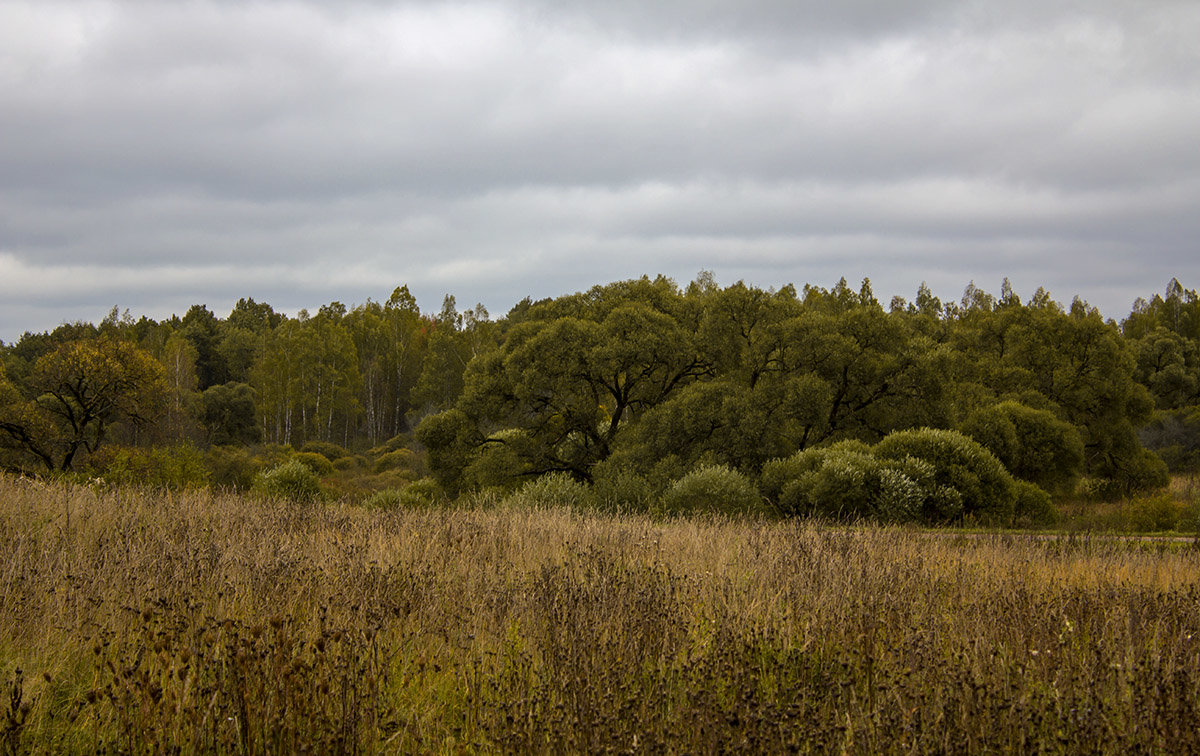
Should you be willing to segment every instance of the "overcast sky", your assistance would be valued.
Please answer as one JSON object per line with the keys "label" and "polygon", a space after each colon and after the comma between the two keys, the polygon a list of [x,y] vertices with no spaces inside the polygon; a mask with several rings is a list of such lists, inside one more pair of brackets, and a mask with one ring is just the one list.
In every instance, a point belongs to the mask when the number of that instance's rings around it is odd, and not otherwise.
{"label": "overcast sky", "polygon": [[1191,289],[1200,284],[1200,4],[1194,0],[987,1],[915,0],[598,0],[171,2],[73,2],[0,0],[0,340],[76,319],[99,321],[113,305],[159,319],[202,302],[223,318],[238,297],[249,296],[284,310],[386,299],[395,286],[407,282],[424,310],[438,310],[445,292],[502,316],[519,298],[552,296],[619,279],[663,272],[683,284],[708,269],[725,285],[740,279],[763,287],[871,278],[878,297],[912,296],[923,280],[945,299],[957,299],[969,281],[995,293],[1006,275],[1023,299],[1041,285],[1062,302],[1079,294],[1111,317],[1124,317],[1135,297],[1160,293],[1173,275]]}

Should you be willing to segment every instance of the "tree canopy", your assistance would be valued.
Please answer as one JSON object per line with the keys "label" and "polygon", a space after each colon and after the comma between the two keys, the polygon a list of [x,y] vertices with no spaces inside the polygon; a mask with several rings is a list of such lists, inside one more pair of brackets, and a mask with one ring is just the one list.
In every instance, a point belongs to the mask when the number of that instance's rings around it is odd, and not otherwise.
{"label": "tree canopy", "polygon": [[1163,294],[1137,301],[1124,322],[1108,321],[1082,301],[1063,306],[1042,289],[1023,303],[1005,281],[998,296],[969,284],[960,301],[944,302],[922,284],[912,302],[896,296],[884,308],[866,279],[858,286],[760,288],[741,281],[722,287],[709,273],[681,287],[663,276],[614,282],[552,299],[519,301],[505,316],[494,320],[481,305],[460,311],[452,295],[433,313],[422,313],[407,286],[397,286],[388,298],[351,307],[335,302],[290,316],[243,297],[224,319],[200,304],[161,323],[114,310],[98,325],[77,322],[0,347],[0,454],[8,467],[68,469],[111,437],[126,443],[224,445],[334,443],[347,447],[410,447],[427,453],[430,470],[449,492],[484,487],[512,488],[552,472],[605,488],[636,478],[662,491],[694,470],[724,469],[757,481],[770,463],[811,451],[829,467],[820,485],[836,486],[835,470],[856,466],[891,480],[920,473],[862,452],[899,432],[920,429],[958,431],[983,446],[1022,485],[1066,493],[1082,478],[1117,492],[1162,485],[1168,462],[1180,470],[1200,453],[1200,298],[1174,280]]}

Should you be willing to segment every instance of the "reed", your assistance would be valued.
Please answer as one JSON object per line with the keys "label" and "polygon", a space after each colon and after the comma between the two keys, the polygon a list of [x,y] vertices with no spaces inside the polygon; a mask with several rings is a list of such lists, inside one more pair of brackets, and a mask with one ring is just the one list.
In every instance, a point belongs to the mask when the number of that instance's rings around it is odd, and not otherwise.
{"label": "reed", "polygon": [[1189,543],[1150,544],[1101,538],[950,535],[884,527],[830,528],[817,523],[585,514],[567,508],[514,505],[388,512],[343,505],[264,502],[211,492],[159,493],[0,477],[0,743],[6,753],[220,753],[779,752],[910,753],[914,752],[1193,753],[1200,749],[1200,558]]}

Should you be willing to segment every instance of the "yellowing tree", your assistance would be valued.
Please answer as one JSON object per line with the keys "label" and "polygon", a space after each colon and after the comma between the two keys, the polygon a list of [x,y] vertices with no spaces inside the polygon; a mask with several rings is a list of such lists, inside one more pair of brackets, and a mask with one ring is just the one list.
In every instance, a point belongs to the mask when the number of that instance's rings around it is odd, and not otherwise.
{"label": "yellowing tree", "polygon": [[130,342],[106,336],[97,339],[64,343],[37,360],[32,371],[29,396],[24,396],[0,374],[0,431],[13,448],[36,459],[49,470],[69,470],[81,450],[93,451],[103,443],[112,425],[122,421],[141,426],[162,413],[168,390],[163,366],[146,352]]}

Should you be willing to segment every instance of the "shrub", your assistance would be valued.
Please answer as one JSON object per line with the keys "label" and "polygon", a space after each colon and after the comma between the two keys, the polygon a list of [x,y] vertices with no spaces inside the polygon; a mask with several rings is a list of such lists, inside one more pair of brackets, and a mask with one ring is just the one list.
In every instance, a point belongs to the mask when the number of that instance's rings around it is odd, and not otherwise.
{"label": "shrub", "polygon": [[674,482],[666,491],[661,500],[661,511],[666,514],[683,514],[716,513],[731,515],[753,514],[758,515],[765,514],[767,510],[758,491],[748,478],[736,470],[721,465],[702,465]]}
{"label": "shrub", "polygon": [[592,500],[597,507],[605,511],[614,512],[647,512],[655,498],[654,490],[648,479],[628,466],[613,464],[609,464],[605,461],[598,464],[593,468]]}
{"label": "shrub", "polygon": [[924,501],[932,491],[927,489],[932,468],[915,460],[878,460],[869,447],[860,441],[843,441],[828,447],[808,449],[782,460],[774,460],[763,467],[762,486],[764,493],[773,499],[782,513],[789,515],[817,513],[840,519],[866,518],[901,522],[919,519]]}
{"label": "shrub", "polygon": [[150,454],[153,473],[148,481],[154,485],[176,490],[203,488],[209,484],[210,477],[204,454],[189,443],[173,447],[153,449]]}
{"label": "shrub", "polygon": [[562,507],[579,508],[588,506],[591,502],[590,493],[587,486],[573,478],[568,472],[550,472],[526,483],[504,500],[506,504],[530,507]]}
{"label": "shrub", "polygon": [[116,446],[102,447],[88,459],[84,470],[112,484],[141,486],[179,490],[205,487],[209,484],[210,474],[204,454],[188,443],[180,446],[145,449],[136,447]]}
{"label": "shrub", "polygon": [[890,522],[913,522],[921,519],[925,500],[935,493],[920,482],[928,477],[924,468],[914,474],[914,469],[923,467],[920,461],[908,459],[900,461],[887,460],[878,464],[877,475],[878,486],[874,503],[874,514],[877,519]]}
{"label": "shrub", "polygon": [[1047,490],[1066,490],[1072,488],[1078,479],[1084,464],[1083,442],[1075,427],[1046,410],[1034,409],[1014,401],[1006,401],[971,413],[961,426],[961,430],[993,453],[1014,477],[1034,483]]}
{"label": "shrub", "polygon": [[488,442],[474,450],[471,455],[471,460],[464,470],[462,475],[464,486],[469,489],[496,489],[502,492],[508,492],[520,486],[527,478],[520,477],[520,473],[526,468],[517,449],[529,436],[519,429],[504,429],[491,435]]}
{"label": "shrub", "polygon": [[301,502],[311,502],[316,500],[321,494],[318,477],[315,472],[299,460],[292,459],[260,473],[254,479],[253,490],[261,495],[273,498],[288,499]]}
{"label": "shrub", "polygon": [[350,457],[351,453],[343,447],[334,443],[319,441],[308,441],[300,448],[299,452],[310,452],[319,454],[331,461],[335,462],[343,458]]}
{"label": "shrub", "polygon": [[301,451],[292,455],[292,458],[312,470],[316,475],[320,476],[331,475],[334,471],[334,465],[328,458],[319,453]]}
{"label": "shrub", "polygon": [[377,492],[369,497],[363,502],[364,506],[381,509],[418,509],[432,507],[444,501],[445,497],[435,480],[424,478],[399,489],[390,489]]}
{"label": "shrub", "polygon": [[1056,524],[1058,517],[1057,512],[1053,506],[1050,495],[1040,487],[1027,481],[1017,480],[1015,486],[1014,524],[1020,527],[1042,527]]}
{"label": "shrub", "polygon": [[361,458],[354,456],[346,456],[340,458],[331,460],[335,470],[340,471],[346,471],[358,468],[362,463]]}
{"label": "shrub", "polygon": [[413,439],[413,434],[409,433],[402,433],[389,439],[382,444],[371,449],[370,453],[377,456],[411,446]]}
{"label": "shrub", "polygon": [[771,460],[763,466],[760,482],[761,492],[767,500],[775,504],[786,514],[795,515],[806,514],[812,506],[807,493],[812,485],[811,481],[800,483],[798,488],[796,482],[815,474],[822,468],[829,457],[841,453],[869,453],[870,447],[860,441],[848,440],[826,447],[810,448],[796,453],[789,457]]}
{"label": "shrub", "polygon": [[411,449],[405,448],[400,448],[386,453],[376,459],[373,468],[375,473],[381,473],[388,470],[399,469],[410,469],[415,465],[416,455]]}
{"label": "shrub", "polygon": [[1176,500],[1168,493],[1162,493],[1152,496],[1138,497],[1131,500],[1127,507],[1128,529],[1139,532],[1188,531],[1195,529],[1197,525],[1194,507],[1189,507],[1186,502]]}
{"label": "shrub", "polygon": [[215,446],[208,449],[206,463],[209,471],[211,483],[215,486],[241,491],[250,489],[258,472],[262,469],[262,464],[245,447]]}
{"label": "shrub", "polygon": [[[976,441],[956,431],[923,428],[895,432],[887,436],[874,447],[875,456],[884,460],[903,460],[910,457],[928,463],[932,468],[932,479],[925,483],[933,495],[926,498],[922,517],[931,522],[944,522],[967,516],[987,522],[1007,524],[1013,519],[1016,495],[1013,478],[995,456]],[[952,489],[958,496],[950,495],[946,489]]]}

